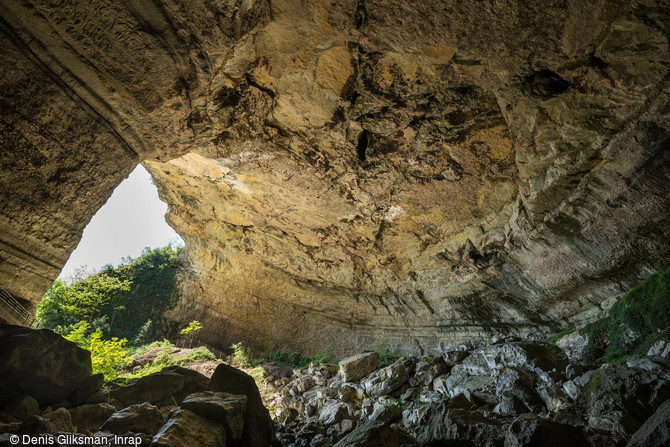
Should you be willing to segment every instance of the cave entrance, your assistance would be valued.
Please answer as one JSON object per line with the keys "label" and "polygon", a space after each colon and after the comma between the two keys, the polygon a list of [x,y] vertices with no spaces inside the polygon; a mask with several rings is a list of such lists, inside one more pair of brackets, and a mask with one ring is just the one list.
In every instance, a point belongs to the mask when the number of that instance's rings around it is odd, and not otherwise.
{"label": "cave entrance", "polygon": [[108,264],[117,265],[121,263],[124,257],[130,256],[134,258],[139,256],[145,247],[157,248],[168,245],[183,244],[181,237],[167,224],[164,217],[168,206],[159,199],[157,188],[153,183],[150,175],[142,165],[138,165],[124,181],[118,185],[109,199],[96,213],[84,230],[83,235],[76,249],[72,253],[58,278],[66,279],[82,273],[82,268],[87,273],[98,271]]}

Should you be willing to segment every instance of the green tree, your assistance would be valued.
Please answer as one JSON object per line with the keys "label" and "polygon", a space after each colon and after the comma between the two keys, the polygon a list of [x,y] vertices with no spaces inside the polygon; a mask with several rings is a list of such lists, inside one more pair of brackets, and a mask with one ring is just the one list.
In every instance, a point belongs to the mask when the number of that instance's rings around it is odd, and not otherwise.
{"label": "green tree", "polygon": [[193,344],[192,343],[193,337],[197,331],[198,332],[202,327],[202,325],[196,320],[194,320],[190,322],[188,326],[180,331],[181,334],[186,336],[190,335],[190,341],[189,345]]}
{"label": "green tree", "polygon": [[112,276],[103,271],[68,285],[63,280],[56,280],[54,284],[47,292],[38,306],[36,313],[36,321],[48,329],[53,329],[59,326],[65,327],[80,321],[91,321],[101,316],[106,310],[109,304],[121,298],[122,294],[130,290],[130,284],[128,280]]}
{"label": "green tree", "polygon": [[[37,308],[36,326],[54,330],[67,327],[80,321],[86,321],[94,328],[100,329],[103,334],[140,341],[154,338],[156,328],[164,329],[168,326],[162,316],[162,312],[175,306],[180,296],[178,277],[177,257],[182,247],[168,246],[152,250],[147,247],[137,259],[126,257],[123,264],[116,268],[108,265],[100,272],[87,276],[85,270],[79,269],[69,283],[58,279],[45,295]],[[174,332],[163,332],[163,337],[175,335],[177,327],[173,327]],[[136,338],[141,330],[142,337]],[[146,325],[150,319],[153,323]]]}

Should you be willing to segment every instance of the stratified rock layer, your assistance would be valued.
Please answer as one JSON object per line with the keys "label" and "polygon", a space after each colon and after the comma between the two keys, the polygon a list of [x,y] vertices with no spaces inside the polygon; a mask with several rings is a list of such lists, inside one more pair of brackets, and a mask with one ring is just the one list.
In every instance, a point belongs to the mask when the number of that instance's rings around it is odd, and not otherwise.
{"label": "stratified rock layer", "polygon": [[172,318],[204,321],[209,340],[223,346],[242,339],[260,348],[274,342],[285,349],[308,351],[328,347],[342,354],[385,341],[411,350],[434,351],[442,346],[500,331],[529,335],[598,316],[635,280],[666,265],[670,248],[670,156],[668,8],[664,1],[625,2],[456,2],[384,0],[332,2],[163,2],[148,4],[103,2],[93,7],[70,1],[46,5],[12,1],[0,7],[2,37],[14,64],[2,67],[3,144],[12,148],[2,154],[3,207],[7,230],[0,281],[19,297],[36,301],[72,250],[86,221],[138,160],[144,160],[169,207],[168,222],[186,239],[184,297]]}

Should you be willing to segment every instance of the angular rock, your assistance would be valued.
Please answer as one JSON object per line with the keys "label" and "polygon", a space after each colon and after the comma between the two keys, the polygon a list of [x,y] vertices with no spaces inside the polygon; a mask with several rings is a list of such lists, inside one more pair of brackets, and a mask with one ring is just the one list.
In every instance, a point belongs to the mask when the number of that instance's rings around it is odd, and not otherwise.
{"label": "angular rock", "polygon": [[578,362],[582,360],[582,355],[585,348],[588,344],[588,338],[577,331],[574,331],[558,339],[558,340],[554,343],[564,351],[571,362]]}
{"label": "angular rock", "polygon": [[470,355],[470,352],[465,350],[454,350],[452,351],[448,351],[443,354],[443,359],[445,363],[448,367],[452,367],[462,362],[466,358]]}
{"label": "angular rock", "polygon": [[28,418],[16,429],[16,433],[28,435],[37,435],[45,433],[54,433],[63,431],[68,432],[73,431],[73,426],[68,411],[63,408],[57,410],[40,416],[35,415]]}
{"label": "angular rock", "polygon": [[324,404],[319,413],[319,419],[324,425],[328,426],[339,422],[344,419],[349,417],[349,411],[347,405],[343,403],[334,401]]}
{"label": "angular rock", "polygon": [[661,405],[654,413],[633,435],[627,445],[627,447],[664,447],[670,445],[670,399]]}
{"label": "angular rock", "polygon": [[80,405],[86,402],[90,396],[97,392],[102,386],[104,382],[104,375],[100,373],[91,376],[86,379],[72,392],[68,398],[68,401],[74,406]]}
{"label": "angular rock", "polygon": [[506,432],[505,439],[505,447],[533,447],[537,446],[548,447],[562,447],[566,446],[575,447],[590,447],[589,442],[582,433],[580,429],[570,425],[561,424],[553,421],[540,419],[533,415],[529,416],[522,416],[516,419],[509,427]]}
{"label": "angular rock", "polygon": [[145,403],[132,405],[111,415],[107,421],[100,427],[100,431],[105,431],[121,435],[128,432],[154,434],[160,430],[164,423],[164,419],[157,407],[145,401]]}
{"label": "angular rock", "polygon": [[365,377],[370,373],[376,369],[379,364],[379,353],[375,352],[364,353],[344,358],[339,363],[339,372],[345,382],[350,382],[358,380]]}
{"label": "angular rock", "polygon": [[50,432],[71,432],[75,431],[73,422],[71,418],[70,414],[68,410],[64,408],[58,408],[60,409],[43,414],[41,417],[49,421],[50,425]]}
{"label": "angular rock", "polygon": [[647,353],[647,356],[656,356],[664,358],[670,357],[670,344],[665,340],[658,340],[651,346]]}
{"label": "angular rock", "polygon": [[492,384],[493,380],[490,376],[482,375],[451,374],[442,382],[440,381],[436,387],[435,385],[436,391],[441,392],[444,390],[448,396],[453,397],[459,394],[464,394],[468,397],[474,390],[480,390]]}
{"label": "angular rock", "polygon": [[182,375],[163,370],[140,378],[134,382],[122,387],[115,389],[110,392],[111,398],[119,401],[125,406],[147,402],[152,403],[156,403],[180,391],[183,387],[185,381]]}
{"label": "angular rock", "polygon": [[632,435],[653,413],[663,402],[670,398],[670,382],[655,374],[646,371],[619,365],[606,364],[598,369],[594,370],[574,381],[584,385],[577,401],[586,403],[589,416],[589,426],[595,429]]}
{"label": "angular rock", "polygon": [[449,408],[445,402],[431,405],[426,411],[417,430],[417,439],[421,444],[436,445],[453,443],[467,445],[474,445],[478,447],[502,447],[505,435],[503,431],[502,425],[499,421],[485,417],[481,412],[469,411]]}
{"label": "angular rock", "polygon": [[338,392],[339,399],[345,402],[360,400],[364,399],[364,388],[357,386],[353,386],[350,384],[344,383],[339,387]]}
{"label": "angular rock", "polygon": [[3,360],[0,364],[0,405],[23,395],[30,395],[42,405],[51,404],[69,399],[73,395],[80,396],[77,391],[81,388],[90,389],[92,365],[89,351],[79,348],[76,344],[49,330],[36,330],[0,323],[0,356]]}
{"label": "angular rock", "polygon": [[[492,376],[495,381],[496,386],[495,391],[496,395],[501,396],[503,393],[515,396],[529,411],[538,413],[546,409],[543,401],[541,397],[535,389],[535,384],[537,376],[523,369],[516,367],[505,367],[495,370]],[[551,400],[548,396],[546,400]]]}
{"label": "angular rock", "polygon": [[[539,412],[545,408],[552,413],[568,407],[574,399],[570,398],[563,390],[554,383],[540,385],[537,390],[536,397],[539,393],[540,400],[544,403],[544,408],[537,407]],[[537,404],[542,405],[538,401]]]}
{"label": "angular rock", "polygon": [[505,390],[499,397],[497,405],[493,408],[493,412],[502,416],[515,416],[527,412],[528,408],[520,398],[513,393]]}
{"label": "angular rock", "polygon": [[176,401],[177,405],[181,404],[185,397],[191,394],[207,390],[210,379],[206,376],[194,370],[178,366],[171,366],[164,369],[160,372],[165,373],[176,374],[183,377],[184,381],[181,389],[172,394]]}
{"label": "angular rock", "polygon": [[559,378],[569,362],[565,353],[555,345],[540,342],[526,341],[492,345],[473,351],[461,364],[454,366],[451,373],[464,371],[474,374],[489,374],[492,370],[504,367],[517,367],[538,374],[540,378],[546,381],[552,377]]}
{"label": "angular rock", "polygon": [[200,416],[223,424],[226,432],[226,439],[230,442],[236,442],[242,439],[244,424],[244,416],[247,404],[247,395],[233,395],[228,393],[208,391],[188,395],[181,404],[181,408],[188,410]]}
{"label": "angular rock", "polygon": [[567,425],[571,425],[577,427],[582,428],[586,426],[586,422],[578,415],[572,412],[565,410],[559,410],[552,418],[553,421],[562,424]]}
{"label": "angular rock", "polygon": [[447,372],[448,367],[441,357],[428,362],[421,362],[417,363],[414,376],[410,378],[410,386],[423,386],[425,387],[430,386],[435,378]]}
{"label": "angular rock", "polygon": [[283,409],[277,409],[275,415],[276,419],[275,419],[278,423],[286,425],[290,424],[296,420],[300,414],[295,408],[285,408]]}
{"label": "angular rock", "polygon": [[670,360],[660,357],[634,356],[626,360],[626,366],[634,369],[651,373],[666,381],[670,381]]}
{"label": "angular rock", "polygon": [[327,434],[337,440],[349,433],[354,429],[357,425],[356,421],[349,419],[344,419],[339,422],[329,427],[327,431]]}
{"label": "angular rock", "polygon": [[476,404],[464,394],[461,393],[450,399],[445,405],[449,408],[454,408],[466,410],[473,410],[476,408]]}
{"label": "angular rock", "polygon": [[35,415],[39,413],[39,404],[32,396],[26,395],[18,396],[8,401],[2,409],[3,412],[19,420],[24,420],[31,416]]}
{"label": "angular rock", "polygon": [[109,390],[99,390],[89,396],[85,404],[87,404],[109,403],[111,399]]}
{"label": "angular rock", "polygon": [[336,443],[334,447],[399,447],[406,444],[414,444],[415,440],[406,434],[394,431],[391,427],[380,422],[374,421],[360,426],[344,437],[340,441]]}
{"label": "angular rock", "polygon": [[99,403],[97,404],[87,404],[76,407],[69,410],[73,425],[77,428],[79,432],[96,432],[117,410],[115,407],[108,403]]}
{"label": "angular rock", "polygon": [[252,447],[266,447],[274,441],[274,427],[268,411],[264,406],[257,386],[253,378],[243,372],[225,364],[220,364],[212,376],[208,387],[209,391],[224,392],[237,395],[245,395],[247,399],[247,404],[244,416],[244,425],[241,443],[245,446]]}
{"label": "angular rock", "polygon": [[581,389],[576,383],[571,380],[569,380],[563,383],[563,390],[570,399],[575,400],[576,400],[581,390]]}
{"label": "angular rock", "polygon": [[[181,409],[174,412],[168,421],[161,427],[159,432],[152,438],[151,447],[177,447],[192,446],[225,447],[226,443],[225,430],[223,424],[201,417],[190,411]],[[241,444],[245,446],[249,444]]]}
{"label": "angular rock", "polygon": [[414,406],[410,406],[409,408],[404,410],[402,416],[402,423],[403,427],[409,430],[414,429],[420,425],[424,419],[424,416],[428,409],[427,405],[418,407]]}
{"label": "angular rock", "polygon": [[372,415],[370,417],[370,421],[377,421],[382,422],[387,424],[391,424],[397,421],[402,419],[403,415],[403,410],[397,405],[389,402],[385,403],[381,403],[377,402],[374,406],[374,410]]}
{"label": "angular rock", "polygon": [[370,397],[375,398],[391,393],[399,388],[408,381],[411,369],[414,365],[410,359],[405,361],[397,362],[387,367],[378,370],[373,373],[363,382],[366,392]]}

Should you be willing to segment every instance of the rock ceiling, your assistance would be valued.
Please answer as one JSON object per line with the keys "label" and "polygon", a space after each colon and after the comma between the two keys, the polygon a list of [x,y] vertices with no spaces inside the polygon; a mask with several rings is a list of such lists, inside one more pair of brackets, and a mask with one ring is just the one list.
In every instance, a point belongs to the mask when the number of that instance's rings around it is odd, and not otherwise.
{"label": "rock ceiling", "polygon": [[314,1],[61,1],[5,0],[0,6],[0,36],[3,55],[0,73],[0,183],[0,285],[33,306],[60,271],[92,215],[138,162],[145,163],[169,208],[167,220],[187,241],[183,258],[185,295],[171,318],[205,321],[209,339],[225,346],[240,339],[261,347],[273,342],[286,349],[352,351],[384,341],[423,351],[500,331],[532,335],[591,319],[607,308],[635,281],[666,264],[670,250],[669,7],[665,1],[406,1],[402,0]]}

